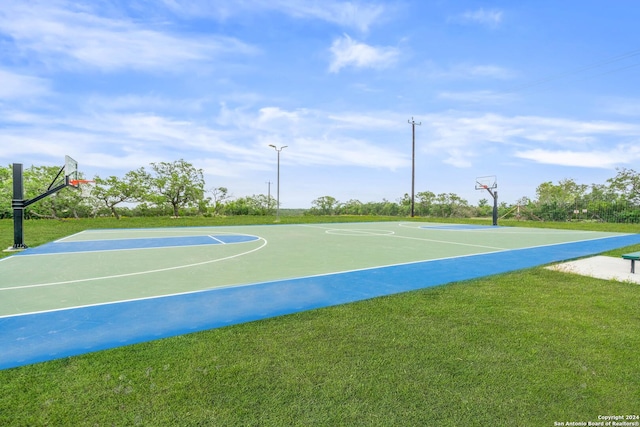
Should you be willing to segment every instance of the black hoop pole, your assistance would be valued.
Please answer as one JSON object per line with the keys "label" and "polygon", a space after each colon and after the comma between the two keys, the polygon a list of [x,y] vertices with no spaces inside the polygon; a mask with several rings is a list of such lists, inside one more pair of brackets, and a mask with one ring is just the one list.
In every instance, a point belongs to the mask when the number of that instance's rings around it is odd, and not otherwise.
{"label": "black hoop pole", "polygon": [[483,186],[490,194],[492,197],[494,202],[493,205],[493,210],[492,214],[493,218],[493,226],[497,226],[498,224],[498,194],[497,190],[493,190],[487,186]]}
{"label": "black hoop pole", "polygon": [[497,226],[498,224],[498,192],[494,190],[493,195],[494,200],[493,211],[493,226]]}
{"label": "black hoop pole", "polygon": [[31,199],[25,200],[24,197],[23,174],[23,165],[18,163],[13,163],[13,197],[12,202],[14,226],[14,241],[13,250],[20,250],[28,248],[24,243],[24,234],[23,230],[24,216],[24,209],[28,206],[44,198],[57,192],[66,187],[71,186],[69,176],[64,176],[64,182],[54,187],[55,182],[60,175],[64,168],[58,173],[56,178],[49,187],[47,191]]}
{"label": "black hoop pole", "polygon": [[19,250],[27,247],[24,243],[23,225],[25,202],[24,198],[23,175],[23,165],[18,163],[13,163],[13,196],[12,203],[14,227],[14,242],[13,249]]}

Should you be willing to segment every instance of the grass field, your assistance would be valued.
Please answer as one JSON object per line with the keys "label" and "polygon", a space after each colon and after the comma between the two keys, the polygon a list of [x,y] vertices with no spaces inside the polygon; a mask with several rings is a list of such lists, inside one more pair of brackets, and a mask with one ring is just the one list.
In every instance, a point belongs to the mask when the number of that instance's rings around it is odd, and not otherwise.
{"label": "grass field", "polygon": [[[0,371],[0,425],[174,425],[253,426],[328,425],[552,426],[556,423],[599,421],[598,415],[640,415],[640,288],[635,284],[606,281],[536,268],[528,270],[244,324],[23,367]],[[33,246],[88,228],[212,225],[231,219],[126,220],[34,221],[25,224],[25,241]],[[569,228],[631,232],[640,231],[637,225],[569,224]],[[11,221],[0,221],[0,245],[11,246]],[[328,218],[301,217],[282,220],[328,222]],[[640,249],[636,246],[617,250],[612,255]],[[568,224],[543,224],[564,229]],[[336,217],[343,222],[362,218]]]}

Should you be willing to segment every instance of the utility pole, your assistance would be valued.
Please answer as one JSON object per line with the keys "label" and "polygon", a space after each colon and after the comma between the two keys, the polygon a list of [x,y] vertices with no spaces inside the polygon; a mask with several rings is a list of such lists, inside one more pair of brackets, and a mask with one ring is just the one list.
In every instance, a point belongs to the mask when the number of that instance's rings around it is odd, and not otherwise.
{"label": "utility pole", "polygon": [[412,175],[411,198],[411,211],[410,216],[414,218],[415,194],[415,125],[421,125],[421,122],[417,124],[412,116],[410,122],[408,119],[408,123],[412,125]]}

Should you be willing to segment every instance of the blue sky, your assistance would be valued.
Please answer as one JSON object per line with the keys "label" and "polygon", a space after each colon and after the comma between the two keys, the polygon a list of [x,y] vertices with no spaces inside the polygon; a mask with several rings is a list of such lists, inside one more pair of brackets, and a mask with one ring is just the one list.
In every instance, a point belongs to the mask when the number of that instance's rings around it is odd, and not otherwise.
{"label": "blue sky", "polygon": [[474,190],[475,177],[496,174],[501,202],[514,203],[523,196],[534,198],[539,183],[571,178],[582,184],[602,183],[616,175],[616,168],[636,168],[640,157],[640,45],[638,28],[640,5],[634,0],[596,1],[456,1],[172,0],[0,1],[0,163],[6,164],[62,165],[65,153],[75,158],[86,177],[117,175],[156,162],[183,159],[204,170],[207,188],[224,186],[235,197],[251,196],[275,191],[277,153],[268,145],[287,146],[281,153],[281,204],[283,208],[309,207],[314,198],[329,195],[341,201],[395,201],[411,191],[411,117],[422,124],[416,127],[416,192],[455,193],[474,204],[489,195]]}

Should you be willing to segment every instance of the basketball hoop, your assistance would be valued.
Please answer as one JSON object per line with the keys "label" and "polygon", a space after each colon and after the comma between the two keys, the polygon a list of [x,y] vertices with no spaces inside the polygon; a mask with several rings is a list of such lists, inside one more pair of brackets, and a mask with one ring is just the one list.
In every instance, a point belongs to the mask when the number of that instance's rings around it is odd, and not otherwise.
{"label": "basketball hoop", "polygon": [[498,225],[498,200],[497,183],[497,179],[495,175],[489,176],[477,177],[475,183],[475,190],[485,190],[492,196],[493,200],[493,225],[496,226]]}
{"label": "basketball hoop", "polygon": [[475,190],[493,190],[497,188],[497,179],[495,175],[490,176],[477,177],[475,183]]}
{"label": "basketball hoop", "polygon": [[74,180],[70,180],[69,183],[71,186],[78,187],[80,183],[81,184],[87,184],[96,182],[92,180],[75,179]]}

